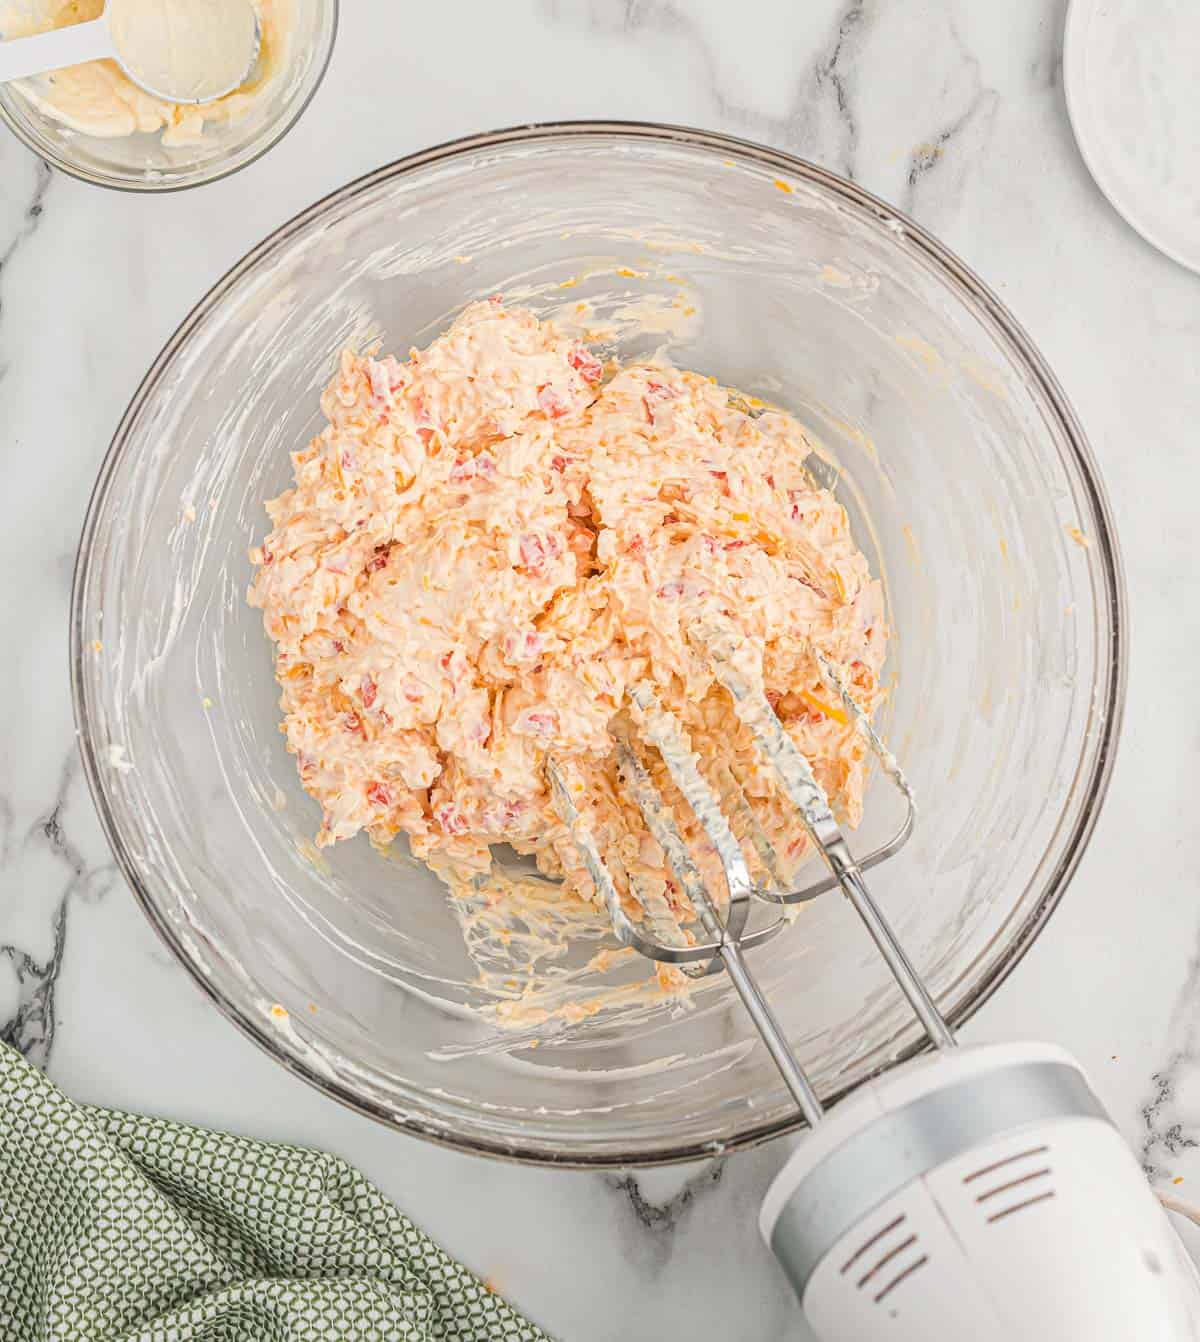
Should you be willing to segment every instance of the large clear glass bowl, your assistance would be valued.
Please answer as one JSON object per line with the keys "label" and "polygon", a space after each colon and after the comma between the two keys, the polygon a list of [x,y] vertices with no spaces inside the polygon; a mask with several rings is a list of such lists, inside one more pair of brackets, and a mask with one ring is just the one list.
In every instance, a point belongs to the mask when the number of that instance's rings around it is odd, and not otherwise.
{"label": "large clear glass bowl", "polygon": [[[894,688],[885,726],[922,805],[914,839],[871,877],[876,894],[952,1022],[961,1023],[996,987],[1044,925],[1082,853],[1105,789],[1121,713],[1125,636],[1120,568],[1110,519],[1086,441],[1050,371],[1010,315],[972,273],[916,225],[851,184],[776,151],[700,132],[638,125],[578,124],[513,130],[430,149],[346,186],[278,230],[224,277],[179,328],[140,386],[109,450],[85,524],[75,581],[72,641],[74,691],[87,774],[116,857],[153,924],[219,1007],[276,1058],[332,1096],[393,1125],[471,1150],[560,1163],[660,1162],[747,1144],[795,1126],[796,1111],[726,980],[710,980],[687,1011],[627,1007],[558,1032],[551,1024],[508,1036],[479,1011],[504,992],[501,976],[480,977],[445,889],[409,860],[388,861],[361,839],[315,854],[316,806],[304,795],[280,734],[270,651],[257,613],[246,606],[247,548],[265,529],[261,503],[290,481],[289,456],[321,425],[317,400],[341,347],[379,339],[399,353],[434,336],[467,301],[499,290],[546,313],[589,300],[622,354],[641,354],[668,339],[674,360],[786,406],[813,428],[842,466],[838,489],[890,597]],[[834,1097],[923,1045],[918,1029],[846,902],[832,894],[806,906],[793,928],[752,957],[787,1032],[824,1097]],[[896,820],[887,780],[874,779],[859,842],[863,848]]]}
{"label": "large clear glass bowl", "polygon": [[[106,137],[87,134],[66,124],[47,111],[37,97],[40,79],[0,85],[0,119],[34,152],[52,166],[89,183],[122,190],[156,192],[179,190],[215,181],[255,161],[281,140],[302,114],[320,86],[331,56],[337,30],[338,0],[282,0],[278,7],[285,19],[284,39],[274,65],[256,77],[262,80],[245,112],[227,124],[210,124],[194,144],[164,145],[161,132]],[[44,25],[56,9],[46,0],[15,0],[9,9],[17,19],[31,18]]]}

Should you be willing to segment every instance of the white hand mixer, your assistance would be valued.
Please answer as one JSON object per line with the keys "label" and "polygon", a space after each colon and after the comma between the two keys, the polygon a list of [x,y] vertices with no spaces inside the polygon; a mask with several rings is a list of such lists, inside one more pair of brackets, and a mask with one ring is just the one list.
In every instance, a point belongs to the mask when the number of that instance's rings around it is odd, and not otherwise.
{"label": "white hand mixer", "polygon": [[[867,888],[861,873],[898,850],[912,830],[912,790],[834,664],[816,652],[821,673],[908,804],[904,822],[892,840],[860,862],[854,859],[812,771],[749,673],[744,675],[729,631],[704,626],[692,634],[831,872],[829,877],[804,890],[788,891],[755,882],[721,804],[738,810],[755,849],[777,885],[773,853],[735,779],[719,796],[702,774],[678,721],[661,706],[649,682],[630,690],[630,723],[617,732],[618,769],[708,939],[695,945],[663,901],[645,900],[642,921],[631,920],[574,796],[567,765],[551,759],[548,772],[556,810],[569,829],[622,943],[698,978],[725,969],[811,1130],[768,1190],[759,1219],[762,1235],[781,1263],[814,1330],[826,1341],[932,1342],[969,1337],[975,1342],[1164,1342],[1200,1338],[1200,1277],[1129,1151],[1070,1055],[1050,1045],[1024,1044],[961,1049]],[[827,1115],[748,968],[745,952],[783,930],[786,917],[747,933],[748,908],[755,899],[786,905],[807,901],[836,886],[849,898],[937,1051],[866,1084]],[[727,899],[713,897],[643,760],[644,749],[654,749],[711,843],[724,874]]]}

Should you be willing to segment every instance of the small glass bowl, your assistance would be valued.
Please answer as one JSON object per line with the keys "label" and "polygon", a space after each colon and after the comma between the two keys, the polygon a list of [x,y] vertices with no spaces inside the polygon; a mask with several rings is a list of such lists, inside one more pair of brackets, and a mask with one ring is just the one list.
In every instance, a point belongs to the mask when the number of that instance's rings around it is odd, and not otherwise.
{"label": "small glass bowl", "polygon": [[[252,546],[267,525],[262,504],[291,483],[290,454],[322,427],[318,401],[343,345],[404,351],[437,335],[467,302],[496,292],[562,319],[585,308],[622,358],[642,357],[667,340],[675,362],[792,409],[841,463],[836,488],[874,571],[884,576],[894,636],[885,670],[896,678],[884,727],[914,786],[920,808],[913,840],[870,876],[873,890],[951,1022],[960,1025],[1001,982],[1044,926],[1086,846],[1107,785],[1123,704],[1126,633],[1121,568],[1107,505],[1083,434],[1049,368],[999,300],[937,240],[853,184],[779,152],[713,134],[664,127],[588,123],[514,129],[427,150],[343,187],[279,229],[233,268],[183,321],[137,390],[104,463],[81,538],[72,609],[72,681],[85,770],[116,858],[155,928],[221,1009],[285,1066],[343,1102],[400,1128],[474,1151],[553,1163],[621,1165],[686,1159],[747,1144],[798,1125],[797,1110],[724,975],[697,987],[691,1009],[622,1007],[561,1030],[553,1022],[512,1033],[482,1013],[522,991],[527,965],[495,960],[464,936],[462,909],[430,873],[398,852],[387,861],[361,838],[316,853],[311,841],[321,819],[283,745],[270,644],[245,598]],[[918,1026],[846,901],[831,893],[805,906],[789,931],[754,953],[754,968],[821,1096],[830,1100],[925,1045]],[[854,846],[865,852],[892,827],[895,790],[876,778]],[[618,964],[562,988],[593,995],[621,974]]]}
{"label": "small glass bowl", "polygon": [[[286,0],[290,10],[281,59],[243,113],[228,123],[207,125],[197,142],[173,146],[162,144],[162,131],[138,133],[113,138],[89,135],[67,125],[39,105],[29,91],[37,81],[0,85],[0,117],[20,140],[53,167],[86,182],[115,189],[144,192],[167,192],[207,184],[243,168],[273,147],[297,121],[320,86],[331,56],[337,30],[338,0]],[[36,14],[41,0],[30,0]]]}

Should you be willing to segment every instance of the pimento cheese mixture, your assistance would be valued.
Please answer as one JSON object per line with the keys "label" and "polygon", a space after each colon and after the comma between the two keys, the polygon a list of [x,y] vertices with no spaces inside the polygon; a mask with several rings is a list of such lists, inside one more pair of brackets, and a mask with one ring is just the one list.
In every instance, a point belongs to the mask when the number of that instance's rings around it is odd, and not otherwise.
{"label": "pimento cheese mixture", "polygon": [[[257,570],[249,595],[274,643],[285,734],[305,788],[323,807],[318,846],[365,833],[382,845],[403,833],[415,854],[457,888],[490,869],[492,845],[509,844],[586,901],[595,892],[548,793],[544,762],[552,752],[619,879],[689,912],[638,812],[618,788],[609,726],[626,708],[626,687],[646,677],[684,724],[702,767],[720,788],[736,777],[768,839],[794,868],[807,842],[689,631],[715,620],[734,631],[781,719],[838,809],[854,824],[861,811],[867,748],[818,671],[814,648],[840,665],[863,708],[875,710],[887,637],[881,589],[852,538],[844,508],[805,471],[813,445],[795,419],[771,408],[758,414],[708,377],[662,365],[604,366],[586,345],[525,311],[494,300],[469,306],[449,330],[405,362],[345,352],[321,403],[329,425],[293,458],[295,486],[267,505],[273,529],[251,556]],[[676,796],[660,765],[649,762],[668,801]],[[705,867],[704,843],[693,824],[684,828]],[[753,844],[745,842],[752,870],[763,871]]]}

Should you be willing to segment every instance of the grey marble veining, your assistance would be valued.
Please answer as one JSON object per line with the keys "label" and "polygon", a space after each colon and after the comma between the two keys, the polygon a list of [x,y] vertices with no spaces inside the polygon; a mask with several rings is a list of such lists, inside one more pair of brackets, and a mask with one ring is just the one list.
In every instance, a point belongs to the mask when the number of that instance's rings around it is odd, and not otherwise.
{"label": "grey marble veining", "polygon": [[1200,1110],[1197,1106],[1200,1062],[1200,1014],[1196,1011],[1200,998],[1200,958],[1199,954],[1191,962],[1177,998],[1176,1007],[1168,1032],[1166,1056],[1149,1077],[1149,1097],[1140,1111],[1145,1130],[1140,1134],[1139,1152],[1148,1176],[1159,1181],[1174,1176],[1186,1164],[1200,1174],[1200,1159],[1181,1160],[1187,1152],[1200,1151]]}
{"label": "grey marble veining", "polygon": [[33,164],[34,185],[31,196],[24,201],[14,194],[13,201],[17,205],[18,221],[7,233],[6,244],[0,256],[0,275],[16,254],[21,245],[35,232],[43,212],[45,199],[52,176],[51,170],[40,160]]}
{"label": "grey marble veining", "polygon": [[39,893],[24,895],[20,907],[34,912],[34,932],[20,932],[20,917],[5,918],[3,935],[15,938],[0,945],[0,962],[6,962],[16,990],[7,1017],[0,1026],[0,1037],[41,1066],[49,1066],[57,1027],[56,993],[64,956],[72,907],[78,900],[97,900],[109,891],[115,878],[115,863],[107,856],[97,864],[86,856],[72,836],[71,825],[75,806],[91,807],[82,784],[80,759],[72,746],[61,768],[52,802],[39,814],[35,815],[23,833],[16,834],[12,804],[0,798],[0,826],[4,827],[0,850],[5,873],[18,866],[38,870]]}
{"label": "grey marble veining", "polygon": [[787,1154],[782,1143],[689,1169],[630,1174],[567,1174],[480,1162],[389,1133],[323,1099],[260,1055],[202,997],[153,936],[114,869],[76,762],[66,660],[70,565],[89,490],[114,427],[139,377],[196,297],[251,245],[290,215],[345,180],[424,145],[500,124],[579,117],[648,119],[702,125],[774,144],[824,164],[910,211],[971,263],[1014,309],[1057,371],[1087,428],[1112,496],[1127,564],[1134,630],[1127,725],[1108,804],[1072,889],[1034,949],[967,1032],[968,1039],[1048,1037],[1075,1051],[1155,1182],[1200,1199],[1200,838],[1190,806],[1200,765],[1193,671],[1200,648],[1200,569],[1195,562],[1195,499],[1200,491],[1200,280],[1153,252],[1111,211],[1087,175],[1070,136],[1060,83],[1064,1],[756,0],[519,0],[475,9],[467,36],[456,8],[347,4],[331,72],[299,130],[248,171],[195,193],[155,200],[99,192],[49,172],[0,132],[0,561],[6,574],[5,657],[0,660],[0,1036],[22,1048],[77,1097],[330,1148],[352,1159],[422,1225],[559,1336],[590,1341],[675,1334],[765,1342],[801,1336],[794,1304],[753,1228],[763,1190]]}
{"label": "grey marble veining", "polygon": [[54,995],[66,938],[67,901],[65,895],[59,902],[53,918],[53,948],[48,958],[40,964],[28,953],[13,945],[0,946],[0,955],[8,960],[16,980],[17,1001],[0,1034],[4,1042],[17,1049],[27,1058],[44,1068],[48,1065],[55,1032]]}

